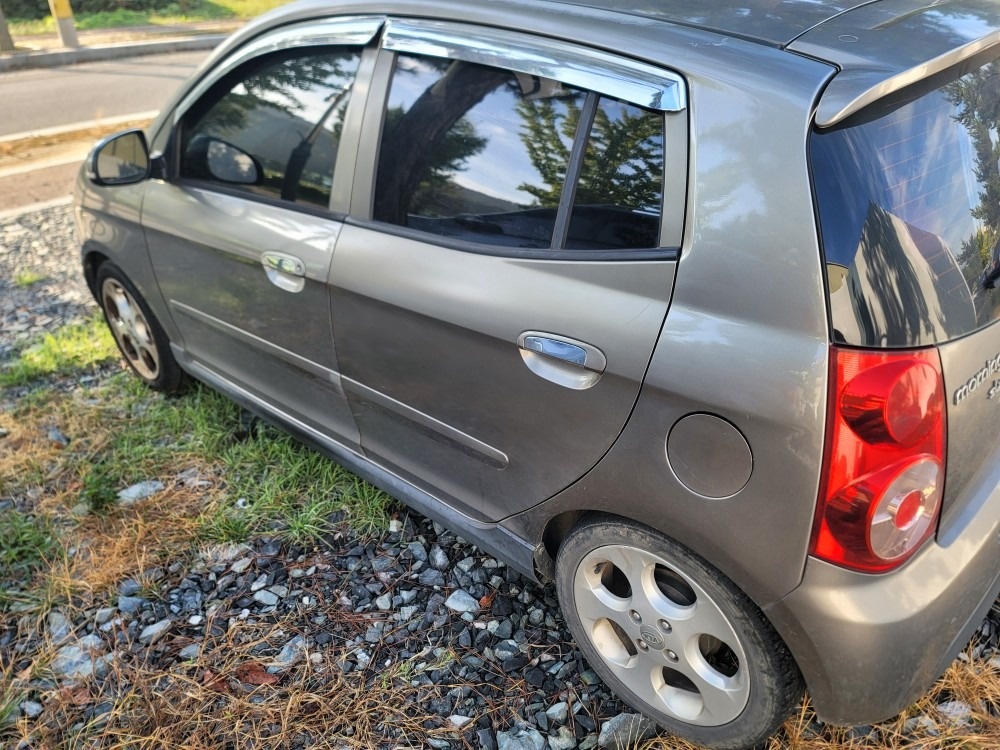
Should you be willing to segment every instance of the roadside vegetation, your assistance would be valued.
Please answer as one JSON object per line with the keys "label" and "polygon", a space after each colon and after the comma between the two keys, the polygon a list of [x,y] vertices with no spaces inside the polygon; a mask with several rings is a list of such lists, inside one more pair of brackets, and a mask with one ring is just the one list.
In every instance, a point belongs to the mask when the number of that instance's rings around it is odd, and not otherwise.
{"label": "roadside vegetation", "polygon": [[[129,373],[119,370],[68,390],[55,384],[28,391],[3,418],[9,433],[0,444],[0,497],[32,497],[32,524],[5,515],[3,523],[21,525],[7,530],[25,542],[1,553],[17,558],[8,562],[28,569],[53,557],[49,529],[59,528],[58,541],[65,551],[77,534],[96,533],[106,541],[141,540],[146,555],[172,554],[207,543],[239,544],[258,534],[278,535],[296,544],[313,545],[344,520],[365,533],[387,528],[390,499],[328,459],[241,411],[233,402],[205,387],[193,384],[179,397],[167,397],[151,392]],[[96,357],[84,363],[75,346],[91,324],[68,333],[62,332],[23,352],[21,363],[2,372],[3,382],[23,384],[32,373],[35,379],[68,372],[68,361],[82,363],[83,373],[109,361],[101,346],[114,347],[110,341],[93,347]],[[140,560],[114,560],[102,543],[96,555],[76,555],[71,570],[84,589],[99,588],[105,581],[93,579],[92,561],[110,584]],[[152,516],[127,513],[117,493],[145,481],[163,484],[163,503]],[[182,491],[194,476],[197,493]],[[93,538],[80,539],[81,546],[94,550]],[[28,585],[25,596],[38,588]]]}
{"label": "roadside vegetation", "polygon": [[[114,341],[101,316],[97,313],[84,322],[63,327],[54,334],[47,334],[39,341],[24,348],[13,361],[0,365],[0,387],[7,387],[24,385],[48,376],[65,375],[80,370],[94,369],[118,356]],[[41,279],[32,277],[32,283]]]}
{"label": "roadside vegetation", "polygon": [[24,269],[17,272],[14,278],[14,285],[20,288],[25,288],[44,280],[45,276],[35,271],[28,269]]}
{"label": "roadside vegetation", "polygon": [[[115,664],[106,681],[128,689],[99,727],[79,721],[99,693],[96,681],[82,680],[72,688],[53,688],[45,698],[47,723],[29,731],[18,709],[36,680],[46,675],[59,647],[44,624],[54,611],[70,619],[103,598],[113,602],[122,579],[139,581],[141,595],[157,599],[157,580],[149,571],[224,551],[250,549],[242,544],[260,534],[314,551],[346,527],[377,537],[389,527],[390,498],[335,464],[253,418],[213,391],[193,384],[178,398],[152,393],[114,361],[114,344],[97,318],[69,327],[25,348],[0,371],[0,491],[0,633],[7,635],[0,648],[0,747],[14,747],[21,738],[56,748],[90,736],[102,747],[218,747],[220,732],[260,742],[262,727],[283,726],[289,741],[311,721],[340,726],[347,720],[362,730],[372,719],[375,701],[386,700],[401,687],[388,678],[384,695],[371,695],[339,678],[318,682],[308,669],[270,689],[279,680],[260,668],[259,649],[289,633],[273,620],[229,628],[226,638],[211,650],[212,666],[193,679],[187,666],[162,670],[141,661]],[[230,695],[224,679],[236,673],[253,686],[267,686],[274,700],[261,708],[259,695]],[[155,492],[138,504],[120,498],[120,491],[146,482],[156,482]],[[24,669],[24,642],[9,650],[11,636],[34,631],[30,667]],[[205,710],[207,700],[228,697],[217,713]],[[162,692],[164,680],[175,682],[176,691]],[[266,746],[287,746],[272,735]],[[402,707],[403,690],[389,702]],[[400,711],[397,720],[420,726]]]}
{"label": "roadside vegetation", "polygon": [[[95,609],[121,595],[122,580],[134,582],[134,593],[165,609],[167,581],[228,570],[234,557],[257,554],[253,566],[269,559],[261,540],[280,540],[283,550],[298,550],[288,566],[344,576],[345,546],[375,548],[400,527],[400,509],[383,493],[245,412],[215,392],[193,383],[176,398],[150,392],[119,365],[112,340],[97,316],[26,346],[0,370],[0,746],[132,748],[299,747],[375,747],[389,726],[403,736],[449,741],[455,749],[476,744],[445,725],[435,702],[454,692],[475,696],[487,726],[511,727],[519,706],[531,705],[532,688],[492,663],[496,686],[466,683],[455,676],[455,667],[473,651],[440,646],[400,659],[388,642],[373,645],[372,669],[347,671],[335,649],[320,660],[302,659],[280,672],[267,669],[269,659],[321,616],[330,632],[365,634],[373,615],[340,608],[335,593],[317,610],[286,609],[262,616],[231,615],[215,633],[210,607],[203,641],[174,635],[175,649],[186,643],[195,649],[188,659],[154,658],[155,647],[133,641],[121,619],[109,636],[122,644],[105,672],[66,682],[51,678],[61,644],[53,616],[73,622],[93,621]],[[806,704],[769,745],[769,750],[1000,748],[1000,660],[980,657],[973,644],[924,699],[895,720],[873,727],[834,729],[820,724]],[[634,743],[644,750],[691,750],[689,745],[666,737]],[[154,482],[139,502],[119,493]],[[44,711],[36,722],[23,714],[27,701]],[[466,554],[455,540],[456,560]]]}
{"label": "roadside vegetation", "polygon": [[[291,0],[187,0],[183,2],[156,0],[149,2],[138,0],[131,2],[107,2],[80,0],[72,3],[77,30],[109,29],[133,26],[166,26],[200,21],[248,20]],[[54,33],[57,29],[45,3],[6,0],[3,4],[10,31],[15,40],[21,37]]]}

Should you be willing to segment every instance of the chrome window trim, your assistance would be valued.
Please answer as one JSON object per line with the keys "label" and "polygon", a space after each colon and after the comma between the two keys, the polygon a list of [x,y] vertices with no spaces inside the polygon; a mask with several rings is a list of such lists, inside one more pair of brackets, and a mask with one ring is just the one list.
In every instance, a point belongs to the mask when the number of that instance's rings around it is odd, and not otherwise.
{"label": "chrome window trim", "polygon": [[386,21],[385,16],[356,16],[317,21],[300,22],[279,28],[237,49],[221,63],[213,68],[212,75],[204,78],[187,94],[174,111],[171,126],[176,126],[187,111],[214,84],[237,67],[255,58],[274,52],[301,47],[330,45],[351,46],[366,46],[376,37]]}
{"label": "chrome window trim", "polygon": [[666,112],[679,112],[687,107],[686,89],[682,77],[651,65],[567,43],[525,34],[451,22],[389,19],[385,25],[382,47],[390,51],[461,60],[558,80],[567,84],[626,101],[645,108]]}
{"label": "chrome window trim", "polygon": [[[692,156],[692,151],[689,145],[689,132],[688,116],[686,112],[665,114],[664,119],[663,144],[664,155],[659,246],[667,248],[680,248],[683,242],[689,165],[688,161]],[[672,156],[676,159],[675,163],[668,162]]]}

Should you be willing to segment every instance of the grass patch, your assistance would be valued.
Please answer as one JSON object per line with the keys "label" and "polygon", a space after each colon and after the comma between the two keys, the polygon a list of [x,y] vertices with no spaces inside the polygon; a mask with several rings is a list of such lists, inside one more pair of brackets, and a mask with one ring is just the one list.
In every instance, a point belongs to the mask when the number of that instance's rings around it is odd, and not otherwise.
{"label": "grass patch", "polygon": [[[391,498],[331,461],[277,430],[255,421],[249,429],[238,406],[211,389],[195,384],[179,397],[166,397],[151,391],[129,373],[121,373],[92,388],[81,387],[71,392],[46,386],[33,391],[14,408],[12,434],[0,442],[0,494],[16,497],[35,496],[37,512],[72,522],[76,536],[68,542],[81,550],[69,575],[85,589],[97,590],[132,570],[205,542],[242,542],[257,534],[279,535],[301,546],[315,545],[345,520],[363,531],[386,528]],[[163,483],[162,490],[132,506],[118,502],[117,493],[124,488],[151,479]],[[47,436],[54,427],[70,440],[67,448],[54,443]],[[86,570],[89,561],[101,559],[98,572]]]}
{"label": "grass patch", "polygon": [[[51,600],[49,588],[44,584],[40,587],[34,585],[37,578],[43,575],[54,566],[62,556],[62,549],[59,545],[50,518],[45,515],[32,515],[11,509],[0,512],[0,539],[4,540],[0,546],[0,613],[18,605],[23,609],[32,609],[33,605],[44,604]],[[0,704],[0,720],[5,709]]]}
{"label": "grass patch", "polygon": [[89,510],[95,513],[102,513],[112,506],[117,496],[117,483],[113,475],[102,462],[96,464],[84,474],[79,497],[82,503],[86,505]]}
{"label": "grass patch", "polygon": [[[146,25],[173,25],[194,22],[226,20],[250,20],[291,0],[191,0],[185,3],[171,3],[160,9],[144,11],[123,9],[108,11],[76,14],[74,20],[78,30],[110,29]],[[9,19],[9,27],[13,38],[56,33],[55,24],[51,15],[39,20]]]}
{"label": "grass patch", "polygon": [[153,478],[169,483],[171,478],[203,483],[207,503],[198,520],[198,537],[209,542],[239,542],[259,533],[279,533],[300,544],[316,540],[332,529],[330,518],[343,509],[354,526],[369,531],[387,526],[388,496],[284,433],[257,421],[248,429],[238,406],[210,388],[194,384],[181,397],[169,398],[150,392],[136,377],[116,377],[98,391],[93,417],[100,422],[76,429],[90,436],[88,449],[68,465],[82,484],[83,499],[95,510],[107,507],[119,489]]}
{"label": "grass patch", "polygon": [[[275,429],[256,422],[249,428],[240,407],[209,388],[194,384],[176,398],[149,391],[132,373],[120,372],[91,387],[42,386],[29,392],[0,420],[11,433],[0,441],[0,497],[14,497],[24,512],[0,511],[0,613],[11,609],[41,617],[53,607],[107,595],[125,577],[141,577],[143,571],[195,555],[206,543],[240,543],[258,535],[279,536],[303,548],[321,548],[343,522],[364,530],[381,531],[388,526],[391,498],[336,464]],[[164,488],[133,504],[119,502],[118,491],[147,480],[159,480]],[[51,336],[55,342],[76,341],[81,332]],[[50,431],[57,430],[69,440],[68,445],[52,441]]]}
{"label": "grass patch", "polygon": [[19,288],[26,288],[46,279],[44,275],[29,269],[24,269],[17,272],[14,277],[15,286]]}
{"label": "grass patch", "polygon": [[95,367],[119,356],[114,340],[101,315],[95,315],[82,323],[63,327],[54,334],[47,334],[38,342],[22,350],[17,358],[0,368],[0,387],[25,385],[45,377],[66,374]]}
{"label": "grass patch", "polygon": [[309,543],[332,530],[331,520],[343,508],[355,526],[364,530],[384,528],[388,521],[386,513],[388,496],[351,474],[342,467],[274,429],[263,426],[223,445],[219,460],[228,479],[227,492],[212,513],[206,517],[202,535],[206,540],[220,542],[243,541],[249,533],[278,532],[297,543]]}
{"label": "grass patch", "polygon": [[0,512],[0,539],[4,540],[0,548],[0,576],[6,579],[29,578],[36,571],[57,556],[58,545],[50,523],[47,517],[27,515],[11,509]]}

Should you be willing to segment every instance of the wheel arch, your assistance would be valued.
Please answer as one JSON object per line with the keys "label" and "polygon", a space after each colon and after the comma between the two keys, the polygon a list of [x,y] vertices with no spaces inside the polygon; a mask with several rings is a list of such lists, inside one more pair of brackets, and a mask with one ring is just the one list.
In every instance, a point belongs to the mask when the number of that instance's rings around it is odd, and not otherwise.
{"label": "wheel arch", "polygon": [[640,519],[599,509],[572,509],[554,515],[546,521],[542,531],[540,543],[536,546],[534,558],[537,577],[554,581],[555,575],[555,561],[562,543],[573,529],[585,520],[596,517],[612,520],[626,521],[640,524],[654,531],[665,534],[666,532]]}
{"label": "wheel arch", "polygon": [[98,295],[96,284],[99,267],[109,260],[109,256],[97,248],[85,246],[83,252],[83,269],[84,277],[88,287],[95,299],[97,299]]}

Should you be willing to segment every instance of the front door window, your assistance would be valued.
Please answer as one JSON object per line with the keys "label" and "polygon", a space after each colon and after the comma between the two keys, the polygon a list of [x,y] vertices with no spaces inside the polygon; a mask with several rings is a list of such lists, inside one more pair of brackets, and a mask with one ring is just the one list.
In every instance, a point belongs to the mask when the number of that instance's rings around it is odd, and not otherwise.
{"label": "front door window", "polygon": [[360,49],[313,47],[269,56],[241,68],[221,80],[186,116],[182,133],[180,176],[251,195],[322,208],[328,207],[335,162],[349,96],[360,59]]}

